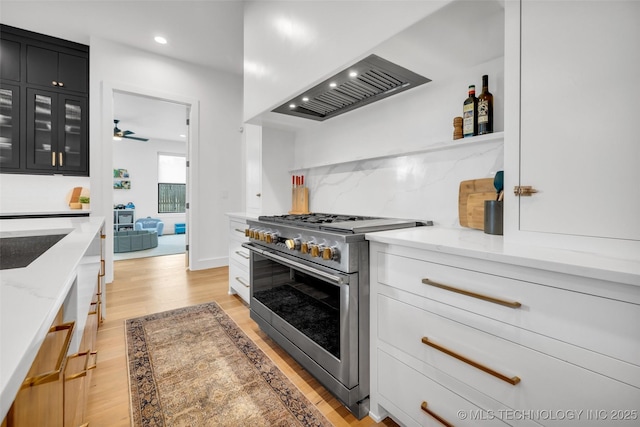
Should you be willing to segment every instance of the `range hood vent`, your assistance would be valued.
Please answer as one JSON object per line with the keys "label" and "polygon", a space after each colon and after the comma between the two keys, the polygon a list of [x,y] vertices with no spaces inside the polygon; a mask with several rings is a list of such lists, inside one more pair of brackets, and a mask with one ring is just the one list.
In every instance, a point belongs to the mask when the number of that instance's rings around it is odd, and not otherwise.
{"label": "range hood vent", "polygon": [[275,112],[319,121],[323,121],[341,114],[399,93],[431,81],[431,80],[375,55],[371,55],[335,75],[273,110]]}

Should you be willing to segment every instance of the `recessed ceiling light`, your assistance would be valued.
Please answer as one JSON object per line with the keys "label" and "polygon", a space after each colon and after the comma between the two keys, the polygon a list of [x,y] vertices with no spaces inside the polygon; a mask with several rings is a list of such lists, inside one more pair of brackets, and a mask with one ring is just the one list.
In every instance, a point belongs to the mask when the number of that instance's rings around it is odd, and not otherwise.
{"label": "recessed ceiling light", "polygon": [[303,97],[302,100],[304,102],[308,102],[309,100],[309,98],[307,97]]}
{"label": "recessed ceiling light", "polygon": [[334,88],[338,85],[334,82],[331,82],[329,86],[333,88]]}
{"label": "recessed ceiling light", "polygon": [[290,103],[289,108],[293,109],[296,108],[296,105],[294,104],[291,104]]}
{"label": "recessed ceiling light", "polygon": [[183,138],[186,138],[186,136],[187,135],[183,134],[178,135]]}
{"label": "recessed ceiling light", "polygon": [[154,39],[157,43],[162,44],[167,44],[167,39],[161,36],[158,36],[154,37]]}
{"label": "recessed ceiling light", "polygon": [[349,74],[350,78],[351,76],[352,78],[357,76],[358,75],[356,71],[351,71]]}

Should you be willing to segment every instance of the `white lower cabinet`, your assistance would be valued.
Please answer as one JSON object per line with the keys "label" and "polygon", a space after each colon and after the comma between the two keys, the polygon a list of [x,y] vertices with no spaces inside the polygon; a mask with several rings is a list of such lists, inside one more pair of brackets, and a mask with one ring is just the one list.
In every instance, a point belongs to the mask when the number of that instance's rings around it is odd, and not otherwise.
{"label": "white lower cabinet", "polygon": [[381,401],[393,414],[398,416],[397,420],[408,426],[430,426],[447,425],[472,426],[478,425],[478,420],[485,418],[485,425],[505,425],[496,418],[489,419],[481,408],[433,380],[420,371],[402,362],[379,348],[377,355],[379,363],[377,374]]}
{"label": "white lower cabinet", "polygon": [[249,251],[242,247],[242,243],[247,242],[248,238],[245,235],[245,229],[248,227],[245,219],[237,216],[230,216],[229,227],[229,294],[238,294],[248,305],[250,300],[249,261]]}
{"label": "white lower cabinet", "polygon": [[239,296],[248,304],[250,299],[249,274],[247,266],[239,264],[235,260],[231,260],[229,266],[229,286],[231,294],[236,294]]}
{"label": "white lower cabinet", "polygon": [[573,425],[640,425],[640,353],[638,349],[638,326],[640,319],[639,288],[610,282],[599,283],[604,296],[579,292],[579,285],[587,279],[523,268],[517,269],[494,262],[465,261],[463,257],[376,243],[371,243],[371,266],[371,412],[375,419],[389,415],[404,425]]}

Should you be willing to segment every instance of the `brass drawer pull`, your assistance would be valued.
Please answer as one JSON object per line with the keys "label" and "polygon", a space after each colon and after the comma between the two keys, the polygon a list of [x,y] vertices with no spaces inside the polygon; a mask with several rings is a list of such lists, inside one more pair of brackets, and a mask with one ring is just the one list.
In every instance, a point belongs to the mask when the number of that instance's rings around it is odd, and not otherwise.
{"label": "brass drawer pull", "polygon": [[434,418],[443,425],[447,427],[453,427],[453,425],[448,422],[438,415],[429,409],[426,401],[423,401],[421,405],[421,409],[432,417]]}
{"label": "brass drawer pull", "polygon": [[59,378],[59,376],[63,369],[66,359],[66,355],[68,351],[76,322],[69,322],[54,326],[49,329],[49,334],[66,330],[66,336],[58,357],[54,370],[44,373],[25,378],[22,384],[21,388],[25,388],[55,381]]}
{"label": "brass drawer pull", "polygon": [[246,283],[239,277],[235,277],[235,280],[242,284],[243,286],[247,287],[251,286],[250,285]]}
{"label": "brass drawer pull", "polygon": [[520,308],[522,303],[515,301],[509,301],[476,293],[464,290],[446,285],[436,282],[432,281],[427,278],[422,279],[422,283],[425,284],[443,289],[448,291],[457,293],[497,304],[512,308]]}
{"label": "brass drawer pull", "polygon": [[235,251],[236,254],[242,257],[247,260],[250,259],[250,256],[247,254],[241,251]]}
{"label": "brass drawer pull", "polygon": [[88,315],[96,315],[98,310],[97,311],[97,306],[99,302],[100,301],[90,302],[90,307],[93,307],[93,309],[88,312]]}
{"label": "brass drawer pull", "polygon": [[450,350],[432,342],[427,337],[423,337],[422,340],[423,343],[431,347],[457,359],[474,367],[498,378],[512,385],[518,384],[521,380],[518,376],[508,377],[480,364],[469,359]]}
{"label": "brass drawer pull", "polygon": [[63,166],[63,153],[61,152],[57,153],[59,154],[59,166]]}
{"label": "brass drawer pull", "polygon": [[56,166],[56,153],[54,152],[50,153],[52,154],[52,158],[51,163],[52,166]]}
{"label": "brass drawer pull", "polygon": [[[69,359],[74,358],[81,357],[85,356],[85,362],[83,370],[74,374],[68,375],[70,376],[65,376],[65,380],[71,380],[86,376],[89,370],[95,369],[97,366],[97,351],[92,351],[88,350],[84,352],[77,353],[68,357]],[[95,357],[93,363],[89,366],[89,361],[91,356]]]}

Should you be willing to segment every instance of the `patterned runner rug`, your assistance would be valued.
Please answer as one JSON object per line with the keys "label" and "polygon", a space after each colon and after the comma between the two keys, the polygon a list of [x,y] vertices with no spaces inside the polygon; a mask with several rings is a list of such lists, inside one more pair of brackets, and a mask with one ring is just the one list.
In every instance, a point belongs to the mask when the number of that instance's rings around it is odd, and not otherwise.
{"label": "patterned runner rug", "polygon": [[126,335],[132,415],[132,425],[139,426],[309,426],[327,427],[332,425],[285,376],[276,366],[239,328],[217,304],[213,302],[126,320]]}

